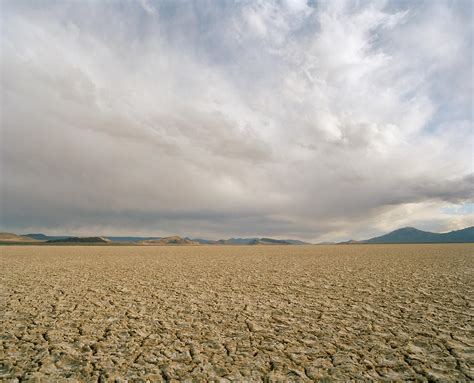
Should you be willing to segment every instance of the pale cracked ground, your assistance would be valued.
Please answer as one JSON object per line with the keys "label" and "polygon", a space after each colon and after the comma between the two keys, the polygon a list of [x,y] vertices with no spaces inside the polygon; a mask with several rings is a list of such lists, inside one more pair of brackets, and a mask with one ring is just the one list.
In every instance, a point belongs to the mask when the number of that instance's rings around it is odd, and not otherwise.
{"label": "pale cracked ground", "polygon": [[110,381],[114,380],[151,381],[187,380],[192,381],[251,381],[366,380],[466,381],[474,379],[473,319],[474,245],[361,246],[347,246],[235,247],[215,246],[178,247],[0,246],[1,292],[1,355],[0,376],[5,381],[26,380],[40,376],[45,381]]}

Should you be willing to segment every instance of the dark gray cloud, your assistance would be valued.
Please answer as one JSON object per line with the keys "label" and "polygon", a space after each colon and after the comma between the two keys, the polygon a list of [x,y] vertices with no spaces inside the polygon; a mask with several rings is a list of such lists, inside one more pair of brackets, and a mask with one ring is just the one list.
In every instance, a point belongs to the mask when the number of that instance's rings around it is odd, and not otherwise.
{"label": "dark gray cloud", "polygon": [[317,240],[363,236],[409,224],[437,230],[448,230],[474,223],[472,210],[461,208],[473,200],[472,73],[472,6],[470,2],[317,2],[309,7],[305,1],[258,2],[158,2],[144,0],[115,2],[2,2],[0,188],[1,230],[156,235],[177,233],[194,236],[269,235]]}

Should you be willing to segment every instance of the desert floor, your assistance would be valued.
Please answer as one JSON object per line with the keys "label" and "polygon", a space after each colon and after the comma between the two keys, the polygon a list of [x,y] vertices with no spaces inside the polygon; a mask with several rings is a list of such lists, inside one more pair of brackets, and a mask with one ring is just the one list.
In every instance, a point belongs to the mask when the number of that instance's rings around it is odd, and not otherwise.
{"label": "desert floor", "polygon": [[1,349],[0,378],[6,381],[42,377],[56,382],[68,377],[71,381],[151,380],[238,381],[376,380],[465,381],[474,379],[473,315],[474,245],[455,245],[244,246],[187,246],[178,247],[152,246],[0,246],[1,293],[0,312]]}

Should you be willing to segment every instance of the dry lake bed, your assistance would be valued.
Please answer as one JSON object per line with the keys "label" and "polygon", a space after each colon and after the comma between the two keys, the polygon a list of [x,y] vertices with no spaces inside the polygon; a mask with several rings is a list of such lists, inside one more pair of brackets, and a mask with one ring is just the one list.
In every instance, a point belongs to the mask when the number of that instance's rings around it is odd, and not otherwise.
{"label": "dry lake bed", "polygon": [[256,246],[0,246],[0,329],[1,333],[0,378],[6,381],[112,381],[283,381],[411,380],[422,381],[470,381],[474,379],[474,348],[473,331],[474,245],[450,245]]}

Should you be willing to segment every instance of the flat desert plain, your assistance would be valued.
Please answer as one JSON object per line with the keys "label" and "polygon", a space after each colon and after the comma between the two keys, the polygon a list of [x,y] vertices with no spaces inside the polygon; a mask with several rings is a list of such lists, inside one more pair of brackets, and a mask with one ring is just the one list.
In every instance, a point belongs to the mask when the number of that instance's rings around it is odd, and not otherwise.
{"label": "flat desert plain", "polygon": [[1,288],[1,356],[0,377],[7,381],[41,378],[46,381],[173,381],[258,381],[363,380],[469,381],[474,379],[473,317],[474,245],[451,245],[255,246],[5,246],[0,248]]}

